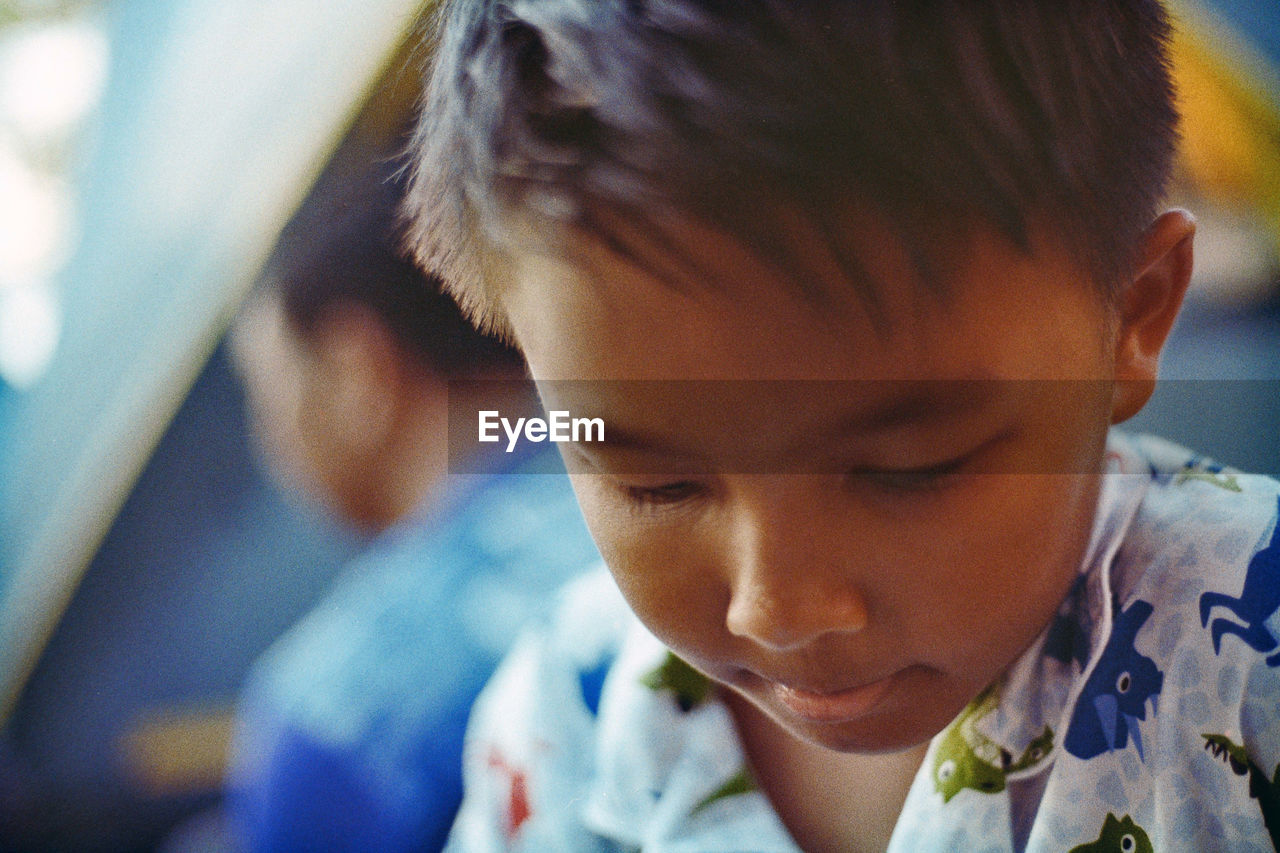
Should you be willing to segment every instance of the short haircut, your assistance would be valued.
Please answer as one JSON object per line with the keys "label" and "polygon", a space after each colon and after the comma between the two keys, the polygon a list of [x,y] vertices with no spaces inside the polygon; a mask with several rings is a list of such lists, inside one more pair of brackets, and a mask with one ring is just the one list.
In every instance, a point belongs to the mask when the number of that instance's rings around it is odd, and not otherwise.
{"label": "short haircut", "polygon": [[566,228],[637,259],[626,233],[645,234],[645,246],[659,245],[674,213],[726,231],[753,248],[770,251],[770,209],[797,212],[829,232],[836,212],[856,206],[885,218],[923,263],[946,239],[947,223],[993,227],[1027,252],[1034,223],[1049,222],[1083,270],[1112,296],[1130,273],[1134,248],[1156,212],[1171,170],[1177,121],[1168,56],[1169,18],[1159,0],[445,0],[437,20],[436,55],[412,149],[414,176],[407,202],[410,245],[421,263],[441,271],[447,287],[482,326],[503,329],[500,295],[486,272],[504,254],[514,224]]}
{"label": "short haircut", "polygon": [[303,341],[314,341],[327,313],[345,303],[367,308],[390,333],[404,354],[444,378],[472,376],[494,368],[518,367],[520,357],[504,343],[476,331],[442,287],[439,277],[422,272],[404,253],[398,210],[404,190],[384,169],[340,193],[330,192],[312,198],[281,235],[275,254],[263,277],[263,289],[277,294],[288,325]]}

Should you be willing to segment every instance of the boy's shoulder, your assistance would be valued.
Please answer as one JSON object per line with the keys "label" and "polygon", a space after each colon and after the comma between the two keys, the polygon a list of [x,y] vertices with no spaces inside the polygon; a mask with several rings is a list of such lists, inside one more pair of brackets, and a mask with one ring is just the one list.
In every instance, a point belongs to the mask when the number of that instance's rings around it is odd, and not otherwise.
{"label": "boy's shoulder", "polygon": [[1276,541],[1280,499],[1280,481],[1261,475],[1244,473],[1157,437],[1113,435],[1108,451],[1109,472],[1119,485],[1104,492],[1121,493],[1132,506],[1119,531],[1102,531],[1095,536],[1114,536],[1110,582],[1117,600],[1158,599],[1165,607],[1203,609],[1216,601],[1203,595],[1223,586],[1240,585],[1252,574],[1250,589],[1257,607],[1264,603],[1255,597],[1269,587],[1280,597],[1280,569],[1268,569],[1274,563],[1280,567],[1280,541]]}
{"label": "boy's shoulder", "polygon": [[1155,642],[1152,650],[1168,665],[1167,683],[1184,698],[1183,709],[1198,705],[1205,696],[1214,704],[1237,708],[1243,737],[1250,737],[1251,719],[1259,721],[1253,748],[1265,752],[1272,767],[1280,761],[1280,482],[1268,476],[1244,473],[1163,441],[1143,436],[1130,441],[1149,466],[1149,484],[1115,558],[1112,574],[1120,615],[1150,609],[1148,636]]}
{"label": "boy's shoulder", "polygon": [[[1093,548],[1095,595],[1082,599],[1092,606],[1084,622],[1095,622],[1088,660],[1063,661],[1074,673],[1070,697],[1056,730],[1061,732],[1055,770],[1060,791],[1041,808],[1056,813],[1054,821],[1039,820],[1041,827],[1065,825],[1069,814],[1085,822],[1126,815],[1145,825],[1157,849],[1182,844],[1194,849],[1243,849],[1239,845],[1258,842],[1264,826],[1280,834],[1280,789],[1271,784],[1280,761],[1280,545],[1280,483],[1271,478],[1239,472],[1159,438],[1117,434],[1109,442],[1109,470]],[[1078,825],[1078,839],[1097,827]]]}
{"label": "boy's shoulder", "polygon": [[759,850],[795,853],[796,847],[751,779],[727,709],[715,696],[711,682],[670,653],[633,615],[604,567],[567,585],[552,618],[524,634],[479,699],[472,717],[464,757],[467,793],[450,839],[450,850],[582,850],[646,848],[678,840],[705,851]]}
{"label": "boy's shoulder", "polygon": [[606,570],[602,567],[566,585],[549,617],[528,627],[485,687],[473,708],[463,752],[465,796],[450,835],[449,849],[469,851],[551,849],[573,851],[597,849],[570,809],[579,802],[593,766],[592,745],[604,679],[613,667],[632,618]]}

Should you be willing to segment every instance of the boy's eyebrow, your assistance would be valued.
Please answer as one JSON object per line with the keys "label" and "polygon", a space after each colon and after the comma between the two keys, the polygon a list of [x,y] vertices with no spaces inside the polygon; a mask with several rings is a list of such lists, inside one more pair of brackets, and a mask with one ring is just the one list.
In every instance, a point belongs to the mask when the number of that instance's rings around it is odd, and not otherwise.
{"label": "boy's eyebrow", "polygon": [[832,435],[843,435],[855,432],[885,432],[915,424],[926,423],[972,412],[996,401],[1002,394],[1002,386],[1010,383],[994,379],[975,379],[971,380],[885,380],[876,384],[901,385],[902,391],[878,404],[841,420],[831,432]]}
{"label": "boy's eyebrow", "polygon": [[[871,406],[839,418],[829,427],[804,437],[804,443],[810,446],[855,433],[888,432],[908,426],[929,423],[974,412],[1008,397],[1004,386],[1019,384],[1012,381],[984,378],[967,380],[866,380],[797,382],[797,393],[815,400],[829,400],[832,394],[847,394],[852,400],[872,394],[886,398]],[[689,459],[699,458],[700,454],[679,442],[678,435],[623,427],[609,422],[603,442],[592,442],[594,449],[623,452],[675,454]],[[727,416],[724,426],[726,436],[738,428]],[[895,385],[901,388],[886,394],[882,387]],[[743,381],[744,393],[754,383]]]}

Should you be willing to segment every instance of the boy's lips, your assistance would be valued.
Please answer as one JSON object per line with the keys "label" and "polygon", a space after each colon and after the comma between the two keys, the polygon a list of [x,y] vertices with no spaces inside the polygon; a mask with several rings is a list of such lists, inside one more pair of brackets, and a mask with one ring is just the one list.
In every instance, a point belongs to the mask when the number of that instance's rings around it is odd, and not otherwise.
{"label": "boy's lips", "polygon": [[884,697],[895,677],[891,675],[876,681],[830,692],[821,692],[793,687],[777,682],[768,682],[773,697],[781,706],[800,718],[817,723],[836,723],[856,719],[869,711]]}

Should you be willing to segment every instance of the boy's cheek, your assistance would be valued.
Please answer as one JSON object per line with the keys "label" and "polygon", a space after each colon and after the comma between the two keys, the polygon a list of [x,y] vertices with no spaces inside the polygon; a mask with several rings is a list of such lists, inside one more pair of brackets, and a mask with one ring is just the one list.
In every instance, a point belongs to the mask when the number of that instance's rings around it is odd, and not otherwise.
{"label": "boy's cheek", "polygon": [[629,507],[619,487],[601,474],[575,474],[572,479],[584,517],[604,560],[633,611],[661,639],[676,644],[675,635],[691,629],[707,630],[707,625],[722,623],[723,602],[718,600],[717,593],[721,580],[704,543],[684,526],[657,522],[649,514],[656,510]]}

